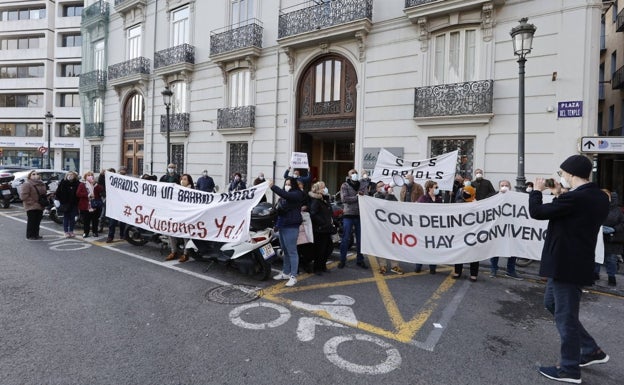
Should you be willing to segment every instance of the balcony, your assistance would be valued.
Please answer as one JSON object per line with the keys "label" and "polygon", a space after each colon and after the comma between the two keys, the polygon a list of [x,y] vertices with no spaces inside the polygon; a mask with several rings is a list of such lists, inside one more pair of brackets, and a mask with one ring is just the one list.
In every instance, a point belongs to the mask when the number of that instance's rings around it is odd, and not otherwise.
{"label": "balcony", "polygon": [[108,67],[108,84],[114,87],[117,87],[139,83],[145,83],[149,78],[151,61],[143,56],[123,62],[115,64]]}
{"label": "balcony", "polygon": [[154,73],[158,75],[167,75],[179,73],[189,73],[193,71],[195,59],[195,47],[188,44],[184,44],[159,51],[154,54]]}
{"label": "balcony", "polygon": [[621,32],[624,31],[624,9],[622,9],[617,15],[616,26],[616,30],[617,32]]}
{"label": "balcony", "polygon": [[80,46],[76,46],[74,47],[56,47],[55,54],[55,58],[58,59],[80,59],[81,57],[81,48]]}
{"label": "balcony", "polygon": [[211,31],[210,44],[210,59],[216,62],[221,62],[243,58],[250,56],[259,56],[262,46],[263,27],[260,21],[255,19],[251,19],[244,22],[217,30]]}
{"label": "balcony", "polygon": [[99,122],[101,123],[85,123],[84,126],[85,127],[84,136],[86,139],[95,140],[102,139],[104,136],[104,123]]}
{"label": "balcony", "polygon": [[217,129],[223,134],[232,133],[230,134],[252,133],[255,128],[255,106],[243,106],[239,107],[218,109],[217,124]]}
{"label": "balcony", "polygon": [[145,9],[147,4],[147,0],[115,0],[114,5],[115,10],[122,16],[123,20],[124,28],[130,26],[128,22],[135,23],[141,23],[145,21]]}
{"label": "balcony", "polygon": [[372,26],[373,0],[335,0],[330,2],[309,6],[310,2],[300,4],[280,10],[278,32],[278,43],[283,47],[289,47],[308,46],[348,38],[360,38],[368,33]]}
{"label": "balcony", "polygon": [[79,86],[80,92],[89,92],[97,90],[105,90],[106,88],[107,72],[102,70],[95,70],[80,75]]}
{"label": "balcony", "polygon": [[[176,113],[170,115],[170,136],[188,136],[190,132],[190,113]],[[160,115],[160,134],[166,134],[167,130],[167,115]]]}
{"label": "balcony", "polygon": [[489,7],[504,4],[506,0],[405,0],[405,9],[403,10],[405,14],[413,23],[417,23],[419,18],[429,17],[444,16],[454,12],[459,12],[467,10],[481,9],[483,7]]}
{"label": "balcony", "polygon": [[485,80],[481,81],[473,81],[469,82],[421,87],[415,88],[414,119],[421,120],[432,118],[449,117],[455,118],[460,117],[471,117],[466,120],[475,120],[475,123],[486,123],[492,117],[493,95],[493,80]]}
{"label": "balcony", "polygon": [[89,6],[83,9],[81,22],[81,26],[86,27],[100,22],[107,23],[109,16],[109,5],[107,1],[100,0]]}
{"label": "balcony", "polygon": [[611,85],[613,90],[617,89],[621,89],[624,88],[624,66],[623,66],[618,69],[618,70],[614,72],[612,76]]}

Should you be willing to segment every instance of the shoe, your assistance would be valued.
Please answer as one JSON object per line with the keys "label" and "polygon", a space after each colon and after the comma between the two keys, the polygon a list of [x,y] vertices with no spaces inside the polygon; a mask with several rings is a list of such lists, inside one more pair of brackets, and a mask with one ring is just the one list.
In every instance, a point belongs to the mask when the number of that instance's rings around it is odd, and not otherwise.
{"label": "shoe", "polygon": [[456,280],[460,278],[461,276],[461,274],[454,274],[451,276],[453,277],[451,278]]}
{"label": "shoe", "polygon": [[599,349],[594,352],[590,354],[581,356],[581,361],[579,365],[580,367],[584,367],[589,366],[595,364],[600,364],[608,362],[610,357],[600,349]]}
{"label": "shoe", "polygon": [[64,234],[65,238],[70,238],[71,236],[71,234],[67,232]]}
{"label": "shoe", "polygon": [[511,273],[507,272],[506,271],[505,276],[516,280],[523,280],[522,276],[521,278],[516,272]]}
{"label": "shoe", "polygon": [[477,281],[477,277],[475,276],[470,276],[469,279],[471,282],[475,282]]}
{"label": "shoe", "polygon": [[404,273],[402,269],[398,266],[396,266],[391,268],[391,272],[392,272],[399,275],[403,275]]}
{"label": "shoe", "polygon": [[184,254],[180,257],[179,262],[182,263],[186,262],[190,259],[189,258],[186,254]]}
{"label": "shoe", "polygon": [[106,243],[111,243],[113,242],[113,238],[112,237],[108,237],[106,241]]}
{"label": "shoe", "polygon": [[540,367],[539,372],[546,377],[558,381],[572,383],[580,384],[582,382],[580,374],[574,376],[564,371],[559,367],[554,366],[550,367]]}
{"label": "shoe", "polygon": [[39,240],[43,238],[44,237],[38,236],[34,236],[32,237],[27,237],[28,240]]}
{"label": "shoe", "polygon": [[285,286],[290,287],[294,286],[297,282],[297,280],[295,276],[290,276],[287,283],[286,282]]}
{"label": "shoe", "polygon": [[497,276],[497,271],[492,270],[490,273],[489,277],[492,278],[496,278]]}
{"label": "shoe", "polygon": [[69,233],[71,238],[74,238],[75,237],[75,233],[73,232],[71,232]]}
{"label": "shoe", "polygon": [[616,286],[616,280],[615,276],[609,276],[608,279],[608,285],[611,286]]}
{"label": "shoe", "polygon": [[364,261],[358,261],[357,260],[356,265],[364,269],[368,269],[368,267]]}
{"label": "shoe", "polygon": [[598,281],[600,278],[599,273],[594,273],[594,281]]}
{"label": "shoe", "polygon": [[99,237],[99,234],[96,232],[94,232],[93,235],[95,238]]}
{"label": "shoe", "polygon": [[338,266],[336,266],[340,269],[343,269],[345,267],[346,263],[344,261],[340,261],[342,262],[339,262]]}
{"label": "shoe", "polygon": [[88,233],[84,233],[83,236],[83,238],[85,238],[89,237],[89,234]]}
{"label": "shoe", "polygon": [[384,274],[385,274],[387,270],[385,266],[382,266],[381,268],[380,266],[379,273],[383,275]]}
{"label": "shoe", "polygon": [[165,259],[165,261],[170,261],[176,259],[178,258],[176,257],[178,257],[176,252],[171,252]]}
{"label": "shoe", "polygon": [[290,275],[286,274],[285,274],[282,272],[281,272],[273,277],[274,280],[286,280],[290,279]]}

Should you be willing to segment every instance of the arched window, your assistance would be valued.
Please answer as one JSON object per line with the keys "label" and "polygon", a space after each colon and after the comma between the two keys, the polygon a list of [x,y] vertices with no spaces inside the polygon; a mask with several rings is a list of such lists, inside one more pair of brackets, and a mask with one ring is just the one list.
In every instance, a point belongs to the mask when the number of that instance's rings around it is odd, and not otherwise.
{"label": "arched window", "polygon": [[130,97],[126,103],[124,111],[124,130],[143,129],[144,125],[144,100],[142,94],[135,93]]}

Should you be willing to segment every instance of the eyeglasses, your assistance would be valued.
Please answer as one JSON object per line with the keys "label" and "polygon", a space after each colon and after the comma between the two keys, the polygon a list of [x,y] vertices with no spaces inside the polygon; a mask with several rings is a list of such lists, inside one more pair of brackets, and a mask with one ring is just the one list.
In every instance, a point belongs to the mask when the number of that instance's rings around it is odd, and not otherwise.
{"label": "eyeglasses", "polygon": [[559,177],[563,176],[562,175],[562,172],[563,171],[559,170],[556,172]]}

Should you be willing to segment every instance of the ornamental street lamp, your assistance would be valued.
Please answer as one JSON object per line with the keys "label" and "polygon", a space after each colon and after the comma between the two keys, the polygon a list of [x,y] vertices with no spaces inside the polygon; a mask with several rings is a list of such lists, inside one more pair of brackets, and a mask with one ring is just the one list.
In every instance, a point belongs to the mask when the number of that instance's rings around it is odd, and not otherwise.
{"label": "ornamental street lamp", "polygon": [[516,181],[516,191],[521,192],[525,190],[526,179],[525,178],[525,87],[525,69],[526,55],[532,51],[532,42],[536,29],[535,25],[531,24],[527,24],[528,18],[522,18],[519,25],[513,28],[510,33],[512,38],[514,53],[518,57],[519,71],[519,92],[518,123],[518,169]]}
{"label": "ornamental street lamp", "polygon": [[166,168],[170,163],[170,114],[171,100],[173,93],[167,85],[161,93],[163,97],[163,101],[166,109],[166,141],[167,153]]}
{"label": "ornamental street lamp", "polygon": [[47,124],[47,168],[51,170],[51,160],[50,156],[51,148],[51,124],[54,117],[52,113],[49,110],[45,115],[45,120]]}

